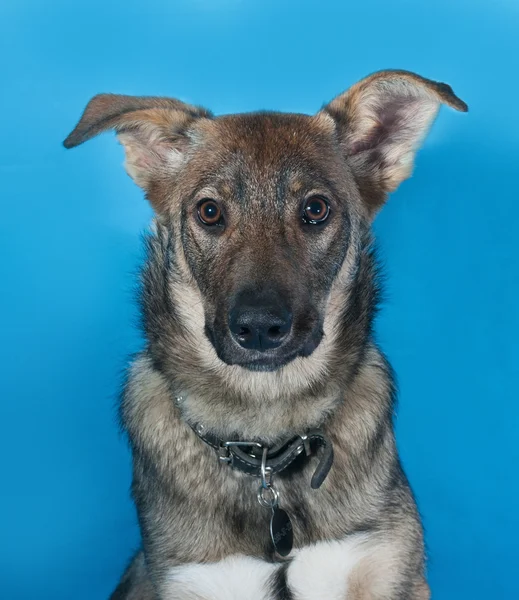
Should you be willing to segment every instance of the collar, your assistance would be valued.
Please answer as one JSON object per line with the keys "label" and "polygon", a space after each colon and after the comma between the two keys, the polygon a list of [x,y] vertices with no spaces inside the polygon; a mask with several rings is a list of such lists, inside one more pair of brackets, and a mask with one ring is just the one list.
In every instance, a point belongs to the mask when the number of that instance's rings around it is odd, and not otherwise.
{"label": "collar", "polygon": [[299,455],[304,452],[307,457],[319,453],[319,461],[311,480],[312,490],[320,487],[330,471],[333,461],[333,448],[331,442],[323,431],[319,429],[310,430],[306,434],[297,436],[274,446],[268,446],[256,441],[236,440],[223,440],[209,431],[200,423],[194,425],[189,423],[190,426],[200,439],[217,451],[220,461],[228,464],[234,469],[253,476],[263,478],[265,472],[269,472],[271,476],[281,472],[291,465]]}

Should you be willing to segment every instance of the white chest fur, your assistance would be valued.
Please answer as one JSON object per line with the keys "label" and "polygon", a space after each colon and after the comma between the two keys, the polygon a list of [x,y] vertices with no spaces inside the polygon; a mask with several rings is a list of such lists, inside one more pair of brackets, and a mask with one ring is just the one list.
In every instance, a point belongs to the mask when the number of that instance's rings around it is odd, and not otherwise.
{"label": "white chest fur", "polygon": [[[398,580],[398,544],[391,543],[390,539],[381,539],[378,535],[364,533],[350,536],[344,540],[318,543],[295,551],[286,574],[287,585],[296,600],[355,600],[366,597],[367,592],[374,598],[391,597],[391,592]],[[280,566],[262,560],[241,555],[234,555],[218,563],[204,564],[188,564],[171,569],[163,594],[164,600],[275,600],[273,585],[276,571]]]}

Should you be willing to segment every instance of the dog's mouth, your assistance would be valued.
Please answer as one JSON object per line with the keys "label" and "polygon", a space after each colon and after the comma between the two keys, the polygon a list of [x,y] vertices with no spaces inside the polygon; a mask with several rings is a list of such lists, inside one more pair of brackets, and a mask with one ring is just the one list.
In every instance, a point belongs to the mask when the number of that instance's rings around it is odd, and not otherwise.
{"label": "dog's mouth", "polygon": [[239,366],[250,371],[263,372],[272,372],[280,369],[299,357],[308,358],[319,345],[323,337],[322,327],[316,327],[314,331],[297,341],[295,336],[280,347],[261,351],[257,350],[246,350],[241,347],[229,336],[219,336],[210,327],[206,326],[205,331],[220,360],[229,365]]}

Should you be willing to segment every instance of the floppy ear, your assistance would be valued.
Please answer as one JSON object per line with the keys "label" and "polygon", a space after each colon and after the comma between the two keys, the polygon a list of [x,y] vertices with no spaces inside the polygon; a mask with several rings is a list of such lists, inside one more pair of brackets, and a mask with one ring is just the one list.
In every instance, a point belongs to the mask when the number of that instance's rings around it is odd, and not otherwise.
{"label": "floppy ear", "polygon": [[368,76],[337,97],[324,107],[323,111],[332,117],[336,123],[341,145],[353,170],[364,198],[372,214],[384,203],[388,193],[396,189],[399,184],[411,174],[415,153],[433,122],[442,102],[464,113],[468,110],[467,105],[455,95],[450,86],[427,79],[410,72],[398,70],[385,70]]}
{"label": "floppy ear", "polygon": [[211,113],[203,108],[195,107],[174,99],[157,97],[139,97],[110,94],[99,94],[91,99],[77,125],[63,143],[66,148],[74,147],[109,129],[116,131],[126,153],[126,170],[139,186],[148,191],[152,180],[164,174],[170,174],[181,166],[190,140],[185,134],[194,121],[201,118],[212,118]]}

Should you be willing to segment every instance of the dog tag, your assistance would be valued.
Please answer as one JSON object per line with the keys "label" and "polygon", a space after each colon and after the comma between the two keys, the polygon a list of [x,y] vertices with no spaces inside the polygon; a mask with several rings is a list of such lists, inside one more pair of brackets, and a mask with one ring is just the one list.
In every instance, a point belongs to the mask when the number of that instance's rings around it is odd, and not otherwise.
{"label": "dog tag", "polygon": [[293,533],[291,520],[286,512],[278,507],[274,507],[273,510],[270,525],[271,538],[277,553],[281,556],[285,557],[289,555],[292,549],[293,543]]}

